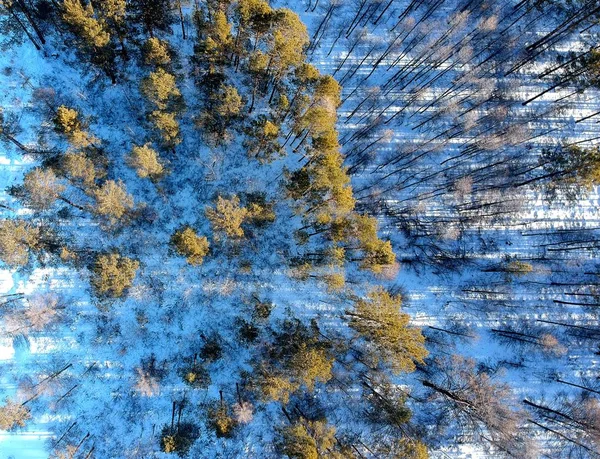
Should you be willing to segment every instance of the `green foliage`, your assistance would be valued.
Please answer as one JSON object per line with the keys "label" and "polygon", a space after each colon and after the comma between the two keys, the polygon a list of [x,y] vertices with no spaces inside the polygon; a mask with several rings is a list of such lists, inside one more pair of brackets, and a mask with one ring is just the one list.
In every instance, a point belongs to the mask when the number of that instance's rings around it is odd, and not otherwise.
{"label": "green foliage", "polygon": [[180,369],[179,374],[184,382],[186,384],[191,387],[195,389],[206,389],[210,384],[211,380],[210,375],[206,368],[200,363],[195,362],[195,359]]}
{"label": "green foliage", "polygon": [[167,72],[163,68],[159,68],[155,71],[150,73],[147,77],[142,80],[141,86],[141,90],[146,99],[160,110],[164,110],[182,95],[181,94],[176,85],[175,76]]}
{"label": "green foliage", "polygon": [[87,187],[92,187],[94,184],[97,177],[96,169],[92,160],[82,153],[67,153],[62,158],[61,168],[63,173],[67,178],[76,183],[80,183]]}
{"label": "green foliage", "polygon": [[169,147],[173,147],[179,144],[181,141],[179,137],[179,124],[175,118],[175,114],[158,110],[154,110],[150,115],[150,119],[160,134],[164,143]]}
{"label": "green foliage", "polygon": [[99,215],[108,218],[111,223],[115,223],[124,217],[127,213],[133,209],[134,203],[132,196],[128,194],[122,181],[116,182],[112,180],[107,180],[102,186],[95,189],[93,194],[96,201],[96,205],[94,211]]}
{"label": "green foliage", "polygon": [[10,219],[11,220],[2,219],[0,222],[0,260],[10,267],[17,268],[28,265],[29,259],[30,251],[35,250],[40,246],[40,237],[41,233],[39,229],[22,220]]}
{"label": "green foliage", "polygon": [[123,296],[125,290],[131,286],[135,278],[139,265],[138,261],[122,256],[116,253],[98,255],[92,270],[92,277],[91,281],[97,293],[101,296],[116,298]]}
{"label": "green foliage", "polygon": [[159,436],[161,452],[170,453],[177,453],[180,457],[184,457],[188,452],[198,437],[199,435],[198,429],[193,423],[183,422],[172,428],[168,425],[163,426],[160,437]]}
{"label": "green foliage", "polygon": [[75,33],[81,37],[90,47],[101,48],[107,45],[110,40],[110,35],[107,30],[103,21],[97,19],[91,2],[84,7],[80,0],[63,0],[63,12],[62,17],[65,22],[74,29]]}
{"label": "green foliage", "polygon": [[18,427],[25,427],[26,423],[31,417],[29,409],[22,404],[13,401],[6,397],[4,405],[0,406],[0,430],[13,430]]}
{"label": "green foliage", "polygon": [[141,178],[146,178],[150,177],[155,179],[162,175],[164,169],[159,159],[159,155],[148,143],[143,146],[134,146],[128,158],[128,164],[136,170],[137,175]]}
{"label": "green foliage", "polygon": [[400,312],[401,297],[391,295],[381,287],[371,290],[366,299],[356,300],[353,311],[346,311],[350,319],[349,324],[373,349],[390,367],[396,373],[415,371],[415,363],[423,363],[423,359],[429,355],[424,346],[425,340],[419,329],[410,327],[408,314]]}
{"label": "green foliage", "polygon": [[600,149],[596,147],[585,149],[578,146],[573,146],[567,147],[561,146],[554,149],[547,149],[543,151],[542,159],[547,177],[547,185],[549,190],[553,195],[557,192],[564,192],[568,198],[574,199],[582,193],[591,191],[594,186],[600,185]]}
{"label": "green foliage", "polygon": [[207,413],[208,423],[215,431],[217,437],[231,437],[233,433],[236,423],[233,417],[231,416],[229,408],[221,402],[209,408]]}
{"label": "green foliage", "polygon": [[28,172],[24,178],[23,187],[26,199],[28,205],[35,210],[46,210],[50,208],[60,196],[60,195],[66,188],[59,180],[52,169],[48,168],[43,168],[37,167]]}
{"label": "green foliage", "polygon": [[165,66],[171,63],[171,52],[167,42],[154,37],[147,40],[144,44],[143,49],[144,62],[149,65],[158,66]]}
{"label": "green foliage", "polygon": [[205,214],[212,224],[213,230],[219,238],[221,234],[232,239],[244,238],[244,232],[241,226],[248,216],[248,211],[245,207],[241,207],[239,198],[235,195],[230,199],[225,199],[219,196],[215,208],[209,207],[205,210]]}
{"label": "green foliage", "polygon": [[281,439],[278,445],[279,451],[291,459],[318,459],[319,457],[316,441],[308,432],[305,426],[299,423],[298,423],[280,430]]}
{"label": "green foliage", "polygon": [[186,257],[189,264],[196,265],[202,265],[204,258],[209,252],[209,243],[206,237],[197,235],[193,229],[189,227],[186,227],[174,233],[171,240],[179,254]]}
{"label": "green foliage", "polygon": [[236,88],[232,86],[223,85],[219,91],[215,94],[214,98],[216,102],[214,109],[216,114],[223,118],[228,119],[239,115],[243,106],[243,101]]}

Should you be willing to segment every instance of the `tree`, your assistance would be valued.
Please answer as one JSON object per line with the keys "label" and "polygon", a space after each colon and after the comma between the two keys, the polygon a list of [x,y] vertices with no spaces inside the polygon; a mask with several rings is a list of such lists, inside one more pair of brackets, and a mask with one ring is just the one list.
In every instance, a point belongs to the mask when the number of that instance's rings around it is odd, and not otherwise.
{"label": "tree", "polygon": [[272,41],[271,48],[269,53],[272,59],[271,66],[275,79],[279,80],[293,67],[300,65],[304,60],[304,51],[309,43],[309,38],[306,26],[302,22],[297,14],[290,10],[285,8],[276,10],[276,18],[272,34]]}
{"label": "tree", "polygon": [[222,402],[219,402],[213,406],[209,407],[207,415],[209,425],[215,430],[217,437],[228,437],[232,436],[235,425],[235,419],[230,415],[230,411],[227,405]]}
{"label": "tree", "polygon": [[94,184],[97,177],[97,174],[95,166],[92,160],[87,157],[84,153],[67,153],[62,158],[61,170],[64,175],[72,181],[76,183],[80,183],[87,187],[92,187]]}
{"label": "tree", "polygon": [[174,16],[170,0],[131,0],[130,7],[132,15],[132,20],[134,23],[141,24],[147,34],[152,38],[157,30],[159,31],[168,32],[171,24],[174,22]]}
{"label": "tree", "polygon": [[139,262],[135,260],[122,256],[116,253],[98,255],[92,270],[92,277],[91,282],[97,293],[102,296],[117,298],[123,296],[124,291],[132,285],[139,267]]}
{"label": "tree", "polygon": [[134,202],[132,196],[128,194],[122,181],[116,182],[112,180],[107,180],[102,186],[95,189],[94,194],[96,201],[96,206],[94,210],[97,214],[108,218],[111,223],[115,223],[134,207]]}
{"label": "tree", "polygon": [[29,261],[30,250],[37,250],[40,246],[40,242],[41,230],[22,220],[5,219],[0,221],[0,259],[9,266],[15,268],[26,266]]}
{"label": "tree", "polygon": [[141,178],[147,178],[149,177],[155,179],[162,175],[164,169],[159,159],[158,153],[150,147],[150,143],[143,146],[134,146],[128,158],[128,164],[136,170],[137,175]]}
{"label": "tree", "polygon": [[165,66],[171,63],[171,52],[167,42],[154,37],[152,37],[145,42],[143,48],[143,54],[145,63],[149,65],[158,66]]}
{"label": "tree", "polygon": [[179,456],[184,457],[197,439],[199,435],[198,429],[194,424],[187,422],[180,422],[178,421],[176,426],[172,425],[165,425],[162,430],[160,437],[160,447],[162,452],[169,453],[177,453]]}
{"label": "tree", "polygon": [[56,110],[56,114],[53,120],[55,126],[55,130],[65,135],[75,149],[84,149],[94,144],[97,140],[85,131],[82,121],[80,120],[79,113],[74,109],[62,105]]}
{"label": "tree", "polygon": [[215,112],[216,114],[225,119],[229,119],[239,115],[243,106],[242,99],[237,90],[234,86],[223,85],[214,97],[216,101]]}
{"label": "tree", "polygon": [[156,128],[160,133],[162,139],[167,146],[172,148],[180,143],[179,134],[179,124],[175,118],[175,114],[158,110],[157,110],[150,113],[150,118]]}
{"label": "tree", "polygon": [[245,207],[241,207],[239,198],[235,195],[230,199],[224,199],[219,195],[215,208],[209,207],[205,210],[205,214],[211,222],[214,231],[217,235],[222,234],[229,238],[238,239],[244,237],[244,232],[241,227],[248,215],[248,211]]}
{"label": "tree", "polygon": [[308,432],[307,428],[302,423],[297,423],[281,430],[281,439],[278,446],[279,451],[291,459],[318,459],[319,457],[316,441]]}
{"label": "tree", "polygon": [[68,136],[72,135],[76,132],[81,131],[83,127],[81,120],[79,118],[79,113],[74,109],[61,105],[56,111],[55,117],[53,119],[56,130]]}
{"label": "tree", "polygon": [[81,37],[90,47],[101,48],[107,45],[110,40],[110,35],[107,30],[104,23],[96,18],[94,9],[90,1],[84,8],[80,0],[63,0],[63,18],[66,23],[74,29],[75,33]]}
{"label": "tree", "polygon": [[197,235],[193,229],[189,227],[186,227],[174,233],[171,240],[175,246],[178,253],[186,257],[187,262],[193,265],[202,265],[204,258],[209,252],[209,243],[206,237]]}
{"label": "tree", "polygon": [[306,342],[302,342],[288,361],[286,365],[294,379],[299,383],[307,387],[310,391],[314,390],[315,384],[319,382],[325,383],[332,378],[332,369],[333,359],[327,353],[325,349],[315,346],[309,346]]}
{"label": "tree", "polygon": [[159,109],[164,110],[174,101],[181,96],[181,94],[176,85],[175,76],[167,72],[163,68],[158,68],[156,71],[152,72],[145,78],[141,81],[141,91],[145,98]]}
{"label": "tree", "polygon": [[368,294],[366,299],[360,299],[355,302],[354,309],[345,313],[350,317],[349,325],[373,348],[373,356],[380,356],[391,368],[395,373],[415,371],[415,363],[423,363],[423,359],[429,354],[424,346],[424,338],[419,329],[409,327],[409,316],[400,310],[402,300],[400,296],[393,296],[381,287],[377,287]]}
{"label": "tree", "polygon": [[7,397],[3,406],[0,406],[0,430],[12,430],[18,427],[25,427],[26,423],[31,417],[30,411],[22,404],[14,402]]}
{"label": "tree", "polygon": [[527,450],[528,446],[523,434],[522,427],[524,420],[524,413],[515,406],[515,400],[509,386],[503,382],[494,380],[494,375],[487,372],[473,360],[456,355],[451,357],[435,361],[436,368],[430,372],[431,378],[422,380],[423,385],[432,391],[432,400],[437,400],[446,408],[440,413],[447,421],[454,422],[466,434],[476,434],[479,438],[484,439],[515,457],[532,457]]}
{"label": "tree", "polygon": [[25,312],[25,316],[31,328],[36,331],[40,331],[58,318],[59,310],[65,308],[59,296],[53,293],[39,293],[31,296],[28,300],[28,306]]}
{"label": "tree", "polygon": [[552,194],[558,191],[565,192],[570,199],[574,199],[583,192],[588,192],[595,186],[600,185],[600,149],[596,147],[585,149],[573,144],[573,146],[560,146],[554,149],[545,149],[542,153],[542,162],[545,172],[545,179],[548,185],[548,189]]}
{"label": "tree", "polygon": [[27,202],[34,210],[46,210],[50,208],[60,196],[65,189],[64,185],[60,183],[53,170],[49,168],[45,169],[38,167],[25,174],[23,188]]}

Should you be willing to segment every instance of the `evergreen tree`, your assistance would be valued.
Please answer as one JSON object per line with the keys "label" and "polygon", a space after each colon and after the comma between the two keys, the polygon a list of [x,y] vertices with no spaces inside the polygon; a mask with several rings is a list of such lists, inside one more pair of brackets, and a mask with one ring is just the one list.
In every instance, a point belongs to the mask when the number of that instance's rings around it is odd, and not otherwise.
{"label": "evergreen tree", "polygon": [[158,110],[155,110],[150,115],[150,119],[154,125],[154,127],[158,130],[165,145],[170,148],[173,148],[181,142],[179,135],[179,124],[175,118],[175,114]]}
{"label": "evergreen tree", "polygon": [[159,109],[164,110],[181,96],[181,94],[176,85],[175,76],[160,68],[155,71],[150,73],[147,77],[142,80],[141,87],[142,94],[146,97],[146,99]]}
{"label": "evergreen tree", "polygon": [[134,146],[128,158],[127,158],[129,165],[135,169],[137,174],[141,178],[150,178],[155,179],[161,176],[164,170],[163,166],[160,161],[157,152],[151,148],[149,144],[145,144],[144,146]]}
{"label": "evergreen tree", "polygon": [[306,427],[302,423],[297,423],[281,430],[281,439],[278,445],[279,451],[291,459],[318,459],[319,457],[316,440],[310,435]]}
{"label": "evergreen tree", "polygon": [[171,51],[167,42],[154,37],[149,39],[144,43],[143,50],[144,62],[149,65],[156,66],[166,66],[171,63]]}
{"label": "evergreen tree", "polygon": [[116,253],[98,255],[92,270],[92,277],[91,281],[97,293],[101,296],[116,298],[123,296],[124,291],[132,285],[139,267],[139,262],[135,260],[122,256]]}
{"label": "evergreen tree", "polygon": [[66,23],[74,29],[75,33],[83,39],[88,46],[95,48],[101,48],[107,45],[110,40],[110,35],[106,28],[106,24],[101,20],[97,19],[94,9],[91,2],[84,7],[80,0],[63,0],[63,18]]}
{"label": "evergreen tree", "polygon": [[209,252],[209,243],[206,237],[202,236],[198,236],[192,228],[187,227],[174,233],[171,240],[179,254],[185,256],[188,262],[193,265],[202,265],[204,258]]}
{"label": "evergreen tree", "polygon": [[18,427],[25,427],[26,423],[31,417],[30,411],[22,404],[14,402],[7,397],[3,406],[0,406],[0,430],[12,430]]}
{"label": "evergreen tree", "polygon": [[10,267],[15,268],[26,266],[29,261],[30,250],[36,251],[40,246],[40,242],[41,230],[22,220],[10,219],[2,219],[0,222],[0,260]]}
{"label": "evergreen tree", "polygon": [[241,207],[239,198],[235,195],[230,199],[225,199],[219,196],[215,208],[208,207],[205,212],[207,217],[211,222],[213,229],[217,236],[224,235],[229,238],[238,239],[244,237],[244,232],[241,226],[248,216],[248,211],[245,207]]}
{"label": "evergreen tree", "polygon": [[350,318],[349,324],[367,343],[373,350],[373,356],[380,356],[391,368],[396,373],[415,371],[415,363],[423,363],[423,359],[429,355],[424,346],[425,340],[419,329],[410,327],[408,314],[402,313],[400,309],[401,303],[401,297],[391,295],[381,287],[371,290],[366,299],[357,300],[353,310],[345,312]]}
{"label": "evergreen tree", "polygon": [[132,196],[128,194],[122,181],[116,182],[112,180],[107,180],[102,186],[94,189],[94,197],[96,200],[96,205],[94,210],[97,214],[108,218],[111,223],[115,223],[133,209],[134,203]]}
{"label": "evergreen tree", "polygon": [[170,0],[130,0],[130,10],[132,14],[132,21],[140,25],[143,29],[152,39],[157,31],[168,32],[171,25],[175,20],[173,8]]}
{"label": "evergreen tree", "polygon": [[81,183],[86,187],[92,187],[94,184],[97,177],[96,169],[93,162],[83,153],[68,153],[63,156],[61,167],[62,173],[70,180],[77,184]]}
{"label": "evergreen tree", "polygon": [[65,187],[59,180],[52,169],[45,169],[38,167],[33,169],[25,175],[24,179],[23,188],[26,200],[28,205],[35,210],[46,210],[50,208],[60,196],[65,189]]}

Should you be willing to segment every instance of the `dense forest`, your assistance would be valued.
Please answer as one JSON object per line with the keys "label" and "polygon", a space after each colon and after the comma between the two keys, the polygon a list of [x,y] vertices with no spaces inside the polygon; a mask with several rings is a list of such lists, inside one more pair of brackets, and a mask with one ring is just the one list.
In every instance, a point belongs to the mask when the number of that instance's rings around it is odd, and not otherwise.
{"label": "dense forest", "polygon": [[600,224],[597,188],[600,183],[600,6],[593,0],[0,0],[0,458],[354,458],[424,459],[429,457],[600,458],[599,289]]}

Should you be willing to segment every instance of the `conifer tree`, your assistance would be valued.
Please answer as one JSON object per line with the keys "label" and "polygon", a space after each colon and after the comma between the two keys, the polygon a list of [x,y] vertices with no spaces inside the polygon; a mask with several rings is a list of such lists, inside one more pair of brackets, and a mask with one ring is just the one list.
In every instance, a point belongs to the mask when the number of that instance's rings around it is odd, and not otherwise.
{"label": "conifer tree", "polygon": [[6,398],[3,406],[0,406],[0,430],[12,430],[18,427],[25,427],[26,423],[31,417],[30,411],[23,405]]}
{"label": "conifer tree", "polygon": [[107,180],[102,186],[94,189],[94,197],[96,200],[96,205],[94,210],[97,214],[108,218],[111,223],[115,223],[134,207],[134,202],[132,196],[128,194],[122,181],[116,182],[112,180]]}
{"label": "conifer tree", "polygon": [[175,114],[173,113],[157,110],[150,113],[150,119],[160,134],[165,146],[172,148],[179,144],[181,141],[179,137],[179,123],[175,118]]}
{"label": "conifer tree", "polygon": [[124,291],[132,285],[139,267],[139,262],[135,260],[122,256],[116,253],[98,255],[92,270],[92,277],[91,281],[97,293],[101,296],[116,298],[123,296]]}
{"label": "conifer tree", "polygon": [[192,228],[187,227],[174,233],[172,237],[172,242],[175,246],[178,253],[181,255],[185,256],[188,262],[193,265],[202,265],[204,258],[209,252],[209,243],[206,237],[202,236],[198,236]]}
{"label": "conifer tree", "polygon": [[65,185],[61,184],[59,180],[52,169],[47,168],[45,169],[38,167],[28,172],[24,178],[23,189],[25,194],[25,198],[29,206],[36,210],[46,210],[50,208],[60,196],[65,189]]}
{"label": "conifer tree", "polygon": [[171,52],[167,42],[154,37],[149,39],[144,43],[143,52],[144,60],[146,64],[156,66],[165,66],[171,63]]}
{"label": "conifer tree", "polygon": [[107,45],[110,40],[110,33],[106,30],[106,26],[101,20],[97,19],[94,9],[91,2],[84,6],[80,0],[63,0],[63,20],[72,27],[77,35],[81,37],[88,46],[95,48],[101,48]]}
{"label": "conifer tree", "polygon": [[159,109],[164,110],[182,95],[181,94],[176,85],[175,76],[160,68],[155,71],[150,73],[147,77],[142,80],[141,86],[141,90],[146,99]]}
{"label": "conifer tree", "polygon": [[356,300],[353,310],[345,312],[350,318],[349,324],[367,343],[374,351],[373,355],[381,357],[395,373],[415,371],[415,363],[423,363],[423,359],[429,354],[424,347],[424,338],[419,329],[410,327],[408,314],[402,313],[400,309],[401,303],[401,296],[391,296],[384,288],[379,287],[371,291],[365,299]]}
{"label": "conifer tree", "polygon": [[175,21],[171,0],[130,0],[130,8],[132,21],[140,25],[150,38],[154,38],[156,31],[168,32],[171,25]]}
{"label": "conifer tree", "polygon": [[61,167],[62,172],[67,178],[75,183],[80,183],[87,187],[92,187],[94,184],[97,177],[96,169],[93,162],[83,153],[68,153],[63,156]]}
{"label": "conifer tree", "polygon": [[248,215],[248,211],[245,207],[241,207],[239,198],[235,195],[230,199],[225,199],[219,195],[215,208],[208,207],[205,212],[207,217],[211,222],[213,229],[217,236],[222,235],[234,239],[244,238],[244,232],[241,227]]}
{"label": "conifer tree", "polygon": [[26,221],[13,219],[2,219],[0,222],[0,260],[10,267],[17,268],[22,267],[27,265],[29,261],[30,251],[36,251],[40,246],[40,239],[41,233],[40,229],[33,226]]}
{"label": "conifer tree", "polygon": [[129,165],[135,169],[137,174],[141,178],[147,178],[149,177],[155,179],[162,175],[164,169],[159,159],[158,154],[155,150],[151,148],[150,144],[146,144],[142,146],[134,146],[128,158],[127,158]]}

